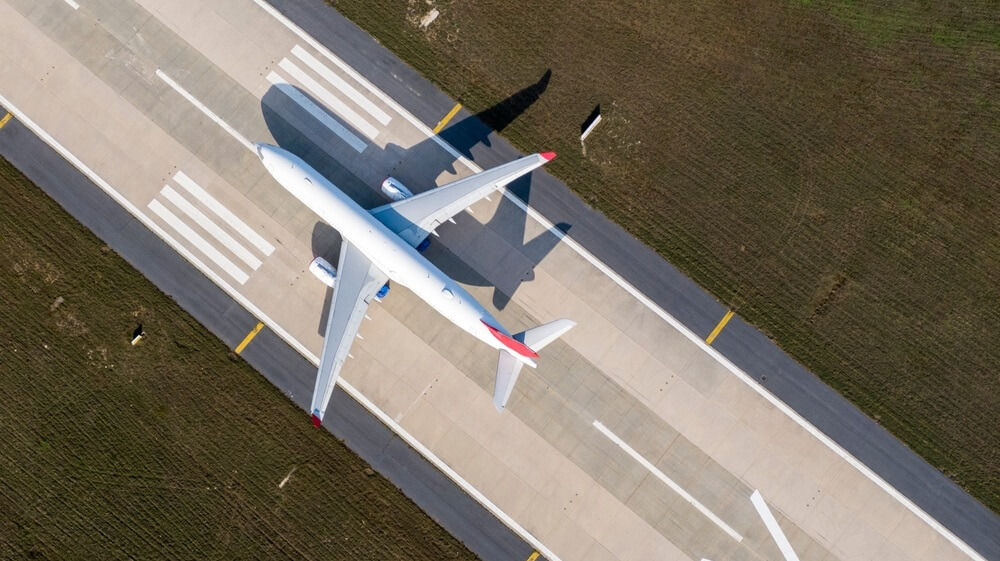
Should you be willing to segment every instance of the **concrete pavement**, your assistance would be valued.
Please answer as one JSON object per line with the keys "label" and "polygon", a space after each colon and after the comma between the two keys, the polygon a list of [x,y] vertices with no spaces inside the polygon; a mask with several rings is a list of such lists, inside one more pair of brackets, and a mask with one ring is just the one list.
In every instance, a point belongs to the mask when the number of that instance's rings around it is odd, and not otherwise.
{"label": "concrete pavement", "polygon": [[[429,255],[484,303],[494,303],[499,318],[514,329],[565,316],[581,323],[565,340],[546,349],[537,371],[523,373],[507,415],[497,415],[489,402],[495,358],[403,289],[395,288],[382,307],[373,307],[343,375],[349,389],[462,486],[549,556],[569,559],[776,558],[779,552],[747,497],[760,488],[803,559],[907,559],[976,558],[961,542],[871,474],[807,422],[700,341],[722,308],[695,292],[668,301],[687,312],[668,315],[653,300],[664,295],[663,281],[630,267],[628,284],[583,246],[604,254],[622,236],[569,204],[548,218],[525,214],[513,198],[497,198],[476,205],[453,226],[443,227]],[[370,42],[358,49],[351,34],[329,38],[331,48],[357,57],[353,66],[257,2],[229,0],[206,6],[196,2],[84,1],[76,11],[61,0],[0,3],[0,13],[11,32],[0,39],[0,95],[76,158],[123,207],[308,359],[318,354],[325,287],[303,273],[312,254],[336,256],[338,236],[266,175],[245,141],[272,140],[300,154],[363,204],[381,202],[373,187],[390,172],[420,191],[476,169],[454,153],[475,155],[478,163],[509,159],[501,142],[484,153],[474,123],[460,114],[449,137],[457,150],[430,136],[428,127],[358,72],[363,60],[390,60],[384,52],[372,56]],[[564,196],[544,173],[515,190],[529,190],[532,205]],[[273,381],[299,401],[312,383],[281,376]]]}

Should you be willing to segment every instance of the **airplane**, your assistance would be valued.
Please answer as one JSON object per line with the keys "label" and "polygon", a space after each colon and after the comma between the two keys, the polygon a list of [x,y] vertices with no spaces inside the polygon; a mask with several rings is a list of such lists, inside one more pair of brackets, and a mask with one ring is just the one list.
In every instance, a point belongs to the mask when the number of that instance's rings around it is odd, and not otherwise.
{"label": "airplane", "polygon": [[493,402],[498,411],[503,412],[522,367],[536,367],[537,352],[576,325],[571,319],[561,319],[515,334],[509,332],[463,288],[424,257],[417,249],[426,247],[427,239],[440,225],[479,200],[553,159],[556,155],[551,152],[530,155],[416,195],[398,183],[383,183],[383,192],[394,201],[370,210],[364,209],[299,157],[280,147],[257,142],[256,150],[265,168],[282,186],[342,235],[338,265],[335,269],[321,257],[314,259],[308,270],[333,289],[333,298],[311,406],[311,416],[314,426],[320,426],[341,369],[348,358],[350,348],[371,301],[387,294],[389,281],[405,286],[460,328],[499,351]]}

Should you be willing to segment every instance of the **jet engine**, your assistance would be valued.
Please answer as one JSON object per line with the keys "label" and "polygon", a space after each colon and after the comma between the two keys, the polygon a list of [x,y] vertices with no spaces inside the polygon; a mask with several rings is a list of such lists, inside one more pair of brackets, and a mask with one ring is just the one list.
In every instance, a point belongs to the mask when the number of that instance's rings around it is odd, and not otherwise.
{"label": "jet engine", "polygon": [[322,257],[317,257],[309,263],[309,271],[328,287],[333,288],[336,280],[336,270],[327,260]]}
{"label": "jet engine", "polygon": [[398,180],[392,177],[387,177],[381,185],[382,192],[388,197],[394,201],[400,201],[409,198],[413,196],[412,192]]}

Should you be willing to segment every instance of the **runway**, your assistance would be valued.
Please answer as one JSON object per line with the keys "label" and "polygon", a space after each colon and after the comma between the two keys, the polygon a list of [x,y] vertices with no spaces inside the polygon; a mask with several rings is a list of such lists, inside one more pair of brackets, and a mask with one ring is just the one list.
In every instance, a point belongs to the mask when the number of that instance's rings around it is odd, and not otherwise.
{"label": "runway", "polygon": [[[512,188],[520,197],[493,197],[442,229],[427,255],[514,329],[572,316],[581,325],[563,342],[545,349],[537,371],[523,373],[507,414],[497,415],[490,401],[495,357],[402,288],[394,288],[382,306],[373,306],[343,374],[348,393],[401,436],[377,438],[412,445],[529,545],[550,559],[778,559],[780,550],[749,498],[758,488],[801,559],[997,559],[997,519],[778,352],[760,352],[764,338],[734,318],[710,347],[702,340],[726,311],[640,245],[590,212],[551,177],[536,172],[531,182]],[[274,335],[314,362],[329,294],[304,268],[315,253],[335,260],[340,238],[269,178],[246,143],[272,141],[304,157],[365,206],[382,203],[375,186],[390,173],[417,191],[513,158],[516,153],[461,111],[437,137],[430,129],[454,105],[321,3],[288,12],[296,22],[316,27],[318,40],[263,2],[228,0],[213,3],[130,1],[15,1],[0,3],[5,32],[0,41],[0,96],[18,120],[59,147],[133,218],[117,228],[147,228],[220,289],[205,299],[217,303],[232,299],[245,310],[219,304],[211,317],[240,316],[236,322],[202,320],[234,347],[259,319],[269,328],[244,351],[248,359]],[[276,385],[302,405],[313,387],[310,367],[284,370],[254,357]],[[514,555],[523,544],[508,537],[473,549]],[[193,278],[160,276],[173,294],[185,294]],[[881,474],[877,476],[840,446],[846,446]],[[755,380],[767,374],[766,390]]]}

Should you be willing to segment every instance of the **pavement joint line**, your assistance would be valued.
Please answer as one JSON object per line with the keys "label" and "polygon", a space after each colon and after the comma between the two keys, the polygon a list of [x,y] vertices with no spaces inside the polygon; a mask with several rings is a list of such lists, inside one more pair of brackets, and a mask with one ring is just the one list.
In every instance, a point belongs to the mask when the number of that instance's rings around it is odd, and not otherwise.
{"label": "pavement joint line", "polygon": [[727,312],[707,338],[705,340],[705,344],[711,345],[716,338],[721,332],[733,316],[735,312],[732,310],[727,310]]}
{"label": "pavement joint line", "polygon": [[526,561],[536,561],[540,555],[538,551],[534,551],[527,559]]}
{"label": "pavement joint line", "polygon": [[439,133],[456,114],[458,113],[462,106],[461,103],[457,103],[437,124],[432,131],[435,135]]}
{"label": "pavement joint line", "polygon": [[249,332],[238,346],[234,349],[234,353],[238,355],[242,352],[254,337],[261,331],[264,326],[263,322],[258,321],[255,327]]}
{"label": "pavement joint line", "polygon": [[[646,296],[535,210],[504,188],[504,195],[617,284],[697,345],[767,401],[782,412],[936,531],[974,561],[986,561],[984,557],[837,443],[823,433],[800,414],[767,390],[753,378],[705,342],[700,337]],[[20,110],[12,106],[4,96],[0,95],[0,105],[7,107],[31,130],[144,224],[249,311],[263,320],[280,337],[317,366],[320,359],[312,353],[147,216]],[[550,561],[560,560],[537,539],[504,512],[347,382],[343,381],[341,388],[385,423],[433,464],[523,538],[534,546]],[[376,87],[301,28],[264,0],[252,0],[262,9],[307,43],[418,129],[451,154],[461,163],[474,172],[483,171],[480,167],[464,156],[398,103]]]}
{"label": "pavement joint line", "polygon": [[252,152],[255,151],[253,145],[237,131],[197,99],[160,69],[158,68],[155,73],[162,80],[173,89],[183,96],[187,100],[232,136],[246,148]]}
{"label": "pavement joint line", "polygon": [[7,112],[5,116],[1,119],[0,120],[0,129],[2,129],[4,125],[6,125],[9,120],[11,119],[12,115],[10,112]]}
{"label": "pavement joint line", "polygon": [[594,420],[593,426],[659,479],[710,520],[731,537],[738,542],[742,542],[743,536],[737,532],[680,486],[634,449],[606,427],[600,421]]}
{"label": "pavement joint line", "polygon": [[792,548],[786,536],[778,524],[773,514],[768,507],[759,490],[755,489],[750,499],[754,507],[761,517],[773,539],[774,539],[786,561],[799,561],[798,556]]}

